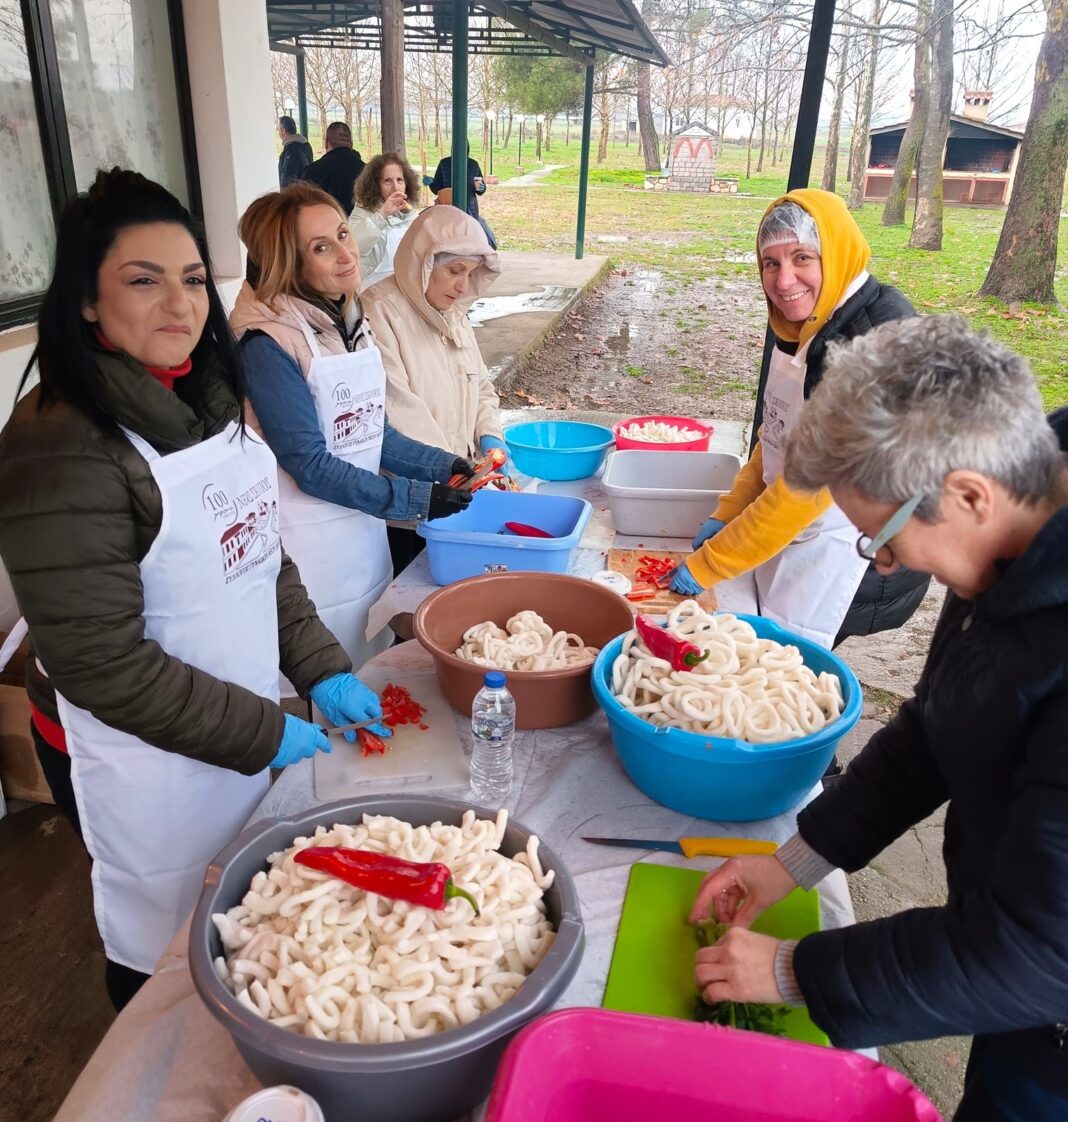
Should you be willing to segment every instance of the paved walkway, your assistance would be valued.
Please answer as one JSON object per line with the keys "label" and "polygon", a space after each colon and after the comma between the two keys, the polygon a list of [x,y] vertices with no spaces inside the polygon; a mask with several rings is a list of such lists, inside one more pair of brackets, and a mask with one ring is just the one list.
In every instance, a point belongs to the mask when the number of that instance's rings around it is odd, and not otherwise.
{"label": "paved walkway", "polygon": [[496,186],[509,188],[516,187],[545,186],[540,182],[554,171],[568,165],[553,165],[549,164],[529,173],[518,176],[514,176],[497,184]]}

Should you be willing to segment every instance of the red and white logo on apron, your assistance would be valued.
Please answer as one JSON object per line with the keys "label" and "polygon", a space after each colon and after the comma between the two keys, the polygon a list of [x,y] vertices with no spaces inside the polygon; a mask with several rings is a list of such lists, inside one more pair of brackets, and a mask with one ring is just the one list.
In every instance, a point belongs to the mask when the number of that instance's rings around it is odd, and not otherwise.
{"label": "red and white logo on apron", "polygon": [[226,584],[231,583],[265,562],[280,549],[279,517],[277,500],[273,496],[273,484],[269,477],[264,477],[240,494],[231,499],[225,490],[210,483],[203,490],[203,506],[215,521],[222,522],[225,526],[219,538]]}
{"label": "red and white logo on apron", "polygon": [[354,392],[348,382],[339,382],[333,387],[331,398],[333,407],[332,440],[334,454],[380,445],[383,436],[385,416],[382,394],[377,388]]}

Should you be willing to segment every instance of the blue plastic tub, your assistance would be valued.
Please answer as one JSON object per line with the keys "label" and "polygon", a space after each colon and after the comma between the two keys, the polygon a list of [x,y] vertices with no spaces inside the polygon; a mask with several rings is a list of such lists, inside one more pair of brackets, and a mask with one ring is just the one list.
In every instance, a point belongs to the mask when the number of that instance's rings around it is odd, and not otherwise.
{"label": "blue plastic tub", "polygon": [[613,741],[627,775],[646,795],[663,805],[690,816],[717,821],[753,821],[773,817],[796,806],[824,774],[840,739],[858,723],[863,705],[859,681],[846,663],[829,651],[760,617],[741,615],[761,637],[798,646],[805,664],[817,673],[828,671],[838,675],[846,704],[840,718],[816,734],[779,743],[759,745],[655,726],[626,710],[610,691],[611,669],[622,648],[623,636],[617,637],[600,651],[591,674],[594,696],[607,717]]}
{"label": "blue plastic tub", "polygon": [[526,475],[545,480],[562,481],[586,478],[596,474],[614,442],[614,435],[609,428],[587,423],[567,421],[539,421],[523,423],[506,428],[504,435],[509,453],[517,469]]}
{"label": "blue plastic tub", "polygon": [[[463,512],[419,526],[417,532],[426,539],[430,571],[435,584],[442,585],[485,573],[515,571],[567,573],[574,549],[578,546],[592,513],[591,505],[580,498],[521,492],[502,492],[492,488],[483,488],[476,493],[470,506]],[[550,539],[516,536],[504,529],[508,521],[525,523],[555,535]]]}

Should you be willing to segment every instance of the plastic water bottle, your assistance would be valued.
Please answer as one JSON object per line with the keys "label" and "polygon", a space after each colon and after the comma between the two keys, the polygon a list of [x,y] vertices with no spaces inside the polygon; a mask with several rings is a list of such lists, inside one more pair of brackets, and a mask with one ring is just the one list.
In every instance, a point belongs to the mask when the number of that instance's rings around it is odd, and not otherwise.
{"label": "plastic water bottle", "polygon": [[484,675],[484,685],[473,701],[471,726],[474,739],[474,745],[471,763],[471,790],[475,799],[488,805],[503,803],[511,787],[513,775],[513,745],[516,709],[514,699],[506,687],[506,676],[497,670]]}

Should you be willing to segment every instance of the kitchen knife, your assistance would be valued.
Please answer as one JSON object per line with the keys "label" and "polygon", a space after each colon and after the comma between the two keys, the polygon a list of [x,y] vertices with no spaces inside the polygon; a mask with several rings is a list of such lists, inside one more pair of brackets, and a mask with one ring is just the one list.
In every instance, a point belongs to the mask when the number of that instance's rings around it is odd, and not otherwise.
{"label": "kitchen knife", "polygon": [[345,732],[356,731],[370,726],[382,722],[383,718],[381,716],[368,719],[358,722],[330,728],[325,730],[328,736],[332,736],[347,733]]}
{"label": "kitchen knife", "polygon": [[596,844],[646,850],[659,850],[681,854],[688,858],[704,856],[730,857],[747,854],[773,854],[778,848],[778,844],[773,842],[733,837],[681,837],[677,841],[649,839],[635,839],[592,837],[583,836],[582,840]]}

